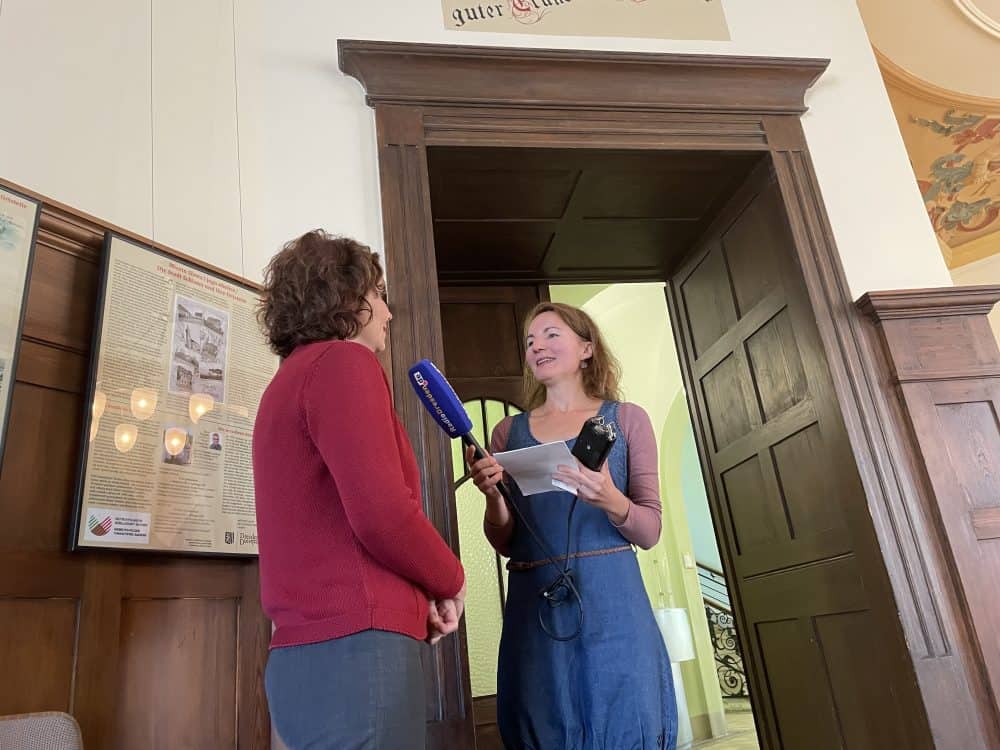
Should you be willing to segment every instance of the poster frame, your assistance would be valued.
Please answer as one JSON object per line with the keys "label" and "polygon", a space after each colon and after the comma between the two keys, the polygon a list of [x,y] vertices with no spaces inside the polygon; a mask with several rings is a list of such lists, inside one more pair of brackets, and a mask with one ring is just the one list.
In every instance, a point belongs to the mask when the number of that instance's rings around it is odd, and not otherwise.
{"label": "poster frame", "polygon": [[110,552],[130,555],[179,556],[191,558],[257,559],[259,552],[247,551],[203,551],[184,549],[167,549],[160,547],[125,547],[117,545],[80,544],[80,537],[84,506],[84,490],[86,486],[93,402],[97,384],[97,376],[103,350],[102,332],[107,304],[112,244],[116,239],[127,243],[135,248],[241,288],[255,298],[260,294],[260,288],[251,282],[197,261],[189,256],[171,252],[165,248],[107,229],[103,239],[89,361],[82,408],[78,458],[68,543],[69,552]]}

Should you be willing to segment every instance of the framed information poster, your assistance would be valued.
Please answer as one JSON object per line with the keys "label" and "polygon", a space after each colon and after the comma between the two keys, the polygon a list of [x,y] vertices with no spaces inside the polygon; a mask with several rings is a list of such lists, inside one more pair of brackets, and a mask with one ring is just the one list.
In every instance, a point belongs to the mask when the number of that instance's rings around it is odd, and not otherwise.
{"label": "framed information poster", "polygon": [[40,212],[40,204],[35,200],[10,189],[0,186],[0,464],[4,453],[6,430],[13,390],[18,351],[30,277],[30,272]]}
{"label": "framed information poster", "polygon": [[254,317],[258,296],[251,286],[110,232],[105,237],[104,266],[98,304],[72,532],[72,548],[111,548],[199,554],[249,555],[257,552],[251,453],[252,429],[261,395],[277,369],[278,359],[269,349]]}

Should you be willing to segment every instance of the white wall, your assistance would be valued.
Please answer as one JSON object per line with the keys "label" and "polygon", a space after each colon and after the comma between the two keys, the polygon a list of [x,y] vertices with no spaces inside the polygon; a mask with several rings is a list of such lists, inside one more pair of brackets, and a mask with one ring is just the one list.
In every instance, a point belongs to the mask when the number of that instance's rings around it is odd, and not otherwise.
{"label": "white wall", "polygon": [[336,39],[353,38],[495,45],[830,57],[832,64],[810,95],[804,127],[853,294],[873,289],[947,285],[951,283],[927,220],[855,3],[845,0],[790,3],[785,0],[728,0],[725,4],[733,41],[714,42],[522,36],[446,31],[437,0],[370,0],[360,3],[302,0],[289,4],[251,0],[97,0],[85,4],[67,0],[2,0],[0,7],[0,64],[7,73],[0,95],[0,175],[83,210],[253,278],[283,241],[318,225],[381,245],[373,119],[358,84],[337,71]]}
{"label": "white wall", "polygon": [[[1000,285],[1000,252],[999,253],[967,265],[952,269],[951,274],[955,284],[961,286],[986,285]],[[1000,345],[1000,305],[996,305],[989,316],[990,323]],[[1000,239],[997,239],[998,251],[1000,250]]]}

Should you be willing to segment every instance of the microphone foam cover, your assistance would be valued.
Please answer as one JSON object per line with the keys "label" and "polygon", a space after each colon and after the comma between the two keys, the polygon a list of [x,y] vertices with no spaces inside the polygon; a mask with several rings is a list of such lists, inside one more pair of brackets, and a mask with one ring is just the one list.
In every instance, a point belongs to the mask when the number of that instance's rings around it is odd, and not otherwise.
{"label": "microphone foam cover", "polygon": [[434,419],[451,438],[459,437],[472,432],[472,423],[459,398],[445,377],[429,359],[423,359],[410,368],[408,378],[421,402]]}

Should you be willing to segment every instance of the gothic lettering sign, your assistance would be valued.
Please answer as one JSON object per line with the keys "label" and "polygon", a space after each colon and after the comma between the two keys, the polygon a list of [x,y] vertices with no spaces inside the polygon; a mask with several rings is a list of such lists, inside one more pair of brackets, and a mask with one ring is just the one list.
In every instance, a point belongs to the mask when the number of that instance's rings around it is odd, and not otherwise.
{"label": "gothic lettering sign", "polygon": [[730,40],[730,36],[721,0],[494,0],[490,2],[474,2],[470,0],[441,0],[445,27],[451,30],[527,34],[615,37],[636,37],[676,39]]}

